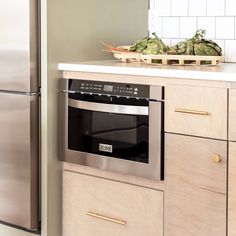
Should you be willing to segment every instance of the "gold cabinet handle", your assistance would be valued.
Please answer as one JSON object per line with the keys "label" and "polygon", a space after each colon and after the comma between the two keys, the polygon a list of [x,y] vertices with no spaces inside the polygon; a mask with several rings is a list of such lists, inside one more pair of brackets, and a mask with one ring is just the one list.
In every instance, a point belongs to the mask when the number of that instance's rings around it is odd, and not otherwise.
{"label": "gold cabinet handle", "polygon": [[180,108],[176,108],[175,111],[176,112],[189,114],[202,115],[210,115],[210,113],[206,111],[201,111],[186,109]]}
{"label": "gold cabinet handle", "polygon": [[213,162],[216,163],[220,163],[221,162],[221,158],[220,155],[216,154],[215,153],[212,157]]}
{"label": "gold cabinet handle", "polygon": [[90,212],[85,213],[89,216],[104,220],[118,224],[122,225],[126,225],[127,223],[126,221],[122,220],[120,220],[108,217],[97,213],[91,212]]}

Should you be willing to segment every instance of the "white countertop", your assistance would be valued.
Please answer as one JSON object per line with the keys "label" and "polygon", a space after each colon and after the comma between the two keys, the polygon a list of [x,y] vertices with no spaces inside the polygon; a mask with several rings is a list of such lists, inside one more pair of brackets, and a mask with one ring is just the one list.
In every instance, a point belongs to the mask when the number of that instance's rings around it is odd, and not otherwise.
{"label": "white countertop", "polygon": [[58,66],[58,70],[69,71],[87,72],[98,73],[118,74],[127,75],[138,75],[145,76],[166,77],[177,78],[196,79],[220,81],[225,81],[236,82],[236,63],[226,63],[220,64],[216,66],[172,66],[149,65],[141,63],[123,63],[116,60],[108,61],[94,61],[71,63],[60,63]]}

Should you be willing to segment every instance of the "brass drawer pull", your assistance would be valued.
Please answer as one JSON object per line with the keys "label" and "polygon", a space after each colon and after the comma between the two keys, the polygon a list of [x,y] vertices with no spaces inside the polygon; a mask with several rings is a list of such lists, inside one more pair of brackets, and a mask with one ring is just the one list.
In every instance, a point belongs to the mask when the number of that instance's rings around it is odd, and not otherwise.
{"label": "brass drawer pull", "polygon": [[210,115],[210,113],[205,111],[200,111],[187,109],[177,108],[176,107],[175,112],[184,113],[190,114],[201,115]]}
{"label": "brass drawer pull", "polygon": [[87,215],[93,217],[104,220],[108,221],[122,225],[126,225],[127,223],[126,221],[122,220],[120,220],[116,219],[101,215],[97,213],[89,212],[87,212]]}
{"label": "brass drawer pull", "polygon": [[216,154],[215,153],[212,157],[213,162],[216,163],[220,163],[221,162],[221,158],[220,155]]}

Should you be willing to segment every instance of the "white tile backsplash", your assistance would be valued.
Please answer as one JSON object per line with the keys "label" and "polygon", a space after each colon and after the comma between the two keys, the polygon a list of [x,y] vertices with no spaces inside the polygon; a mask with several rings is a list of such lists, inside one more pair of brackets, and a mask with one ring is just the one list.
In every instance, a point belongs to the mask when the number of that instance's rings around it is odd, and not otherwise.
{"label": "white tile backsplash", "polygon": [[225,53],[225,40],[214,40],[214,42],[216,42],[221,48],[222,50],[222,54],[224,57]]}
{"label": "white tile backsplash", "polygon": [[229,62],[236,62],[236,40],[225,40],[225,60]]}
{"label": "white tile backsplash", "polygon": [[189,16],[206,16],[207,10],[207,0],[189,0]]}
{"label": "white tile backsplash", "polygon": [[171,45],[171,39],[162,39],[163,42],[167,45]]}
{"label": "white tile backsplash", "polygon": [[236,39],[236,17],[234,17],[234,26],[235,38],[233,39]]}
{"label": "white tile backsplash", "polygon": [[181,2],[178,0],[172,0],[171,3],[171,16],[188,16],[188,0],[181,0]]}
{"label": "white tile backsplash", "polygon": [[236,0],[226,0],[226,16],[236,16]]}
{"label": "white tile backsplash", "polygon": [[216,18],[214,17],[198,17],[198,21],[197,26],[198,29],[205,29],[206,31],[206,38],[215,38],[215,34],[216,34],[215,30]]}
{"label": "white tile backsplash", "polygon": [[[149,31],[153,32],[156,31],[157,31],[157,25],[156,27],[157,22],[155,18],[155,15],[152,9],[150,7],[150,10],[148,12],[148,17],[149,17],[148,21],[149,27]],[[160,36],[161,38],[161,35]]]}
{"label": "white tile backsplash", "polygon": [[225,14],[225,1],[227,0],[207,0],[207,16],[224,16]]}
{"label": "white tile backsplash", "polygon": [[155,33],[159,36],[158,37],[162,38],[163,36],[163,18],[161,17],[156,17],[154,20],[152,17],[153,21],[152,24],[149,24],[149,33],[152,34],[153,32],[157,32]]}
{"label": "white tile backsplash", "polygon": [[163,37],[163,17],[162,19],[161,17],[157,19],[156,24],[156,31],[154,28],[153,32],[156,32],[159,37]]}
{"label": "white tile backsplash", "polygon": [[149,0],[151,1],[149,2],[154,1],[156,14],[159,16],[170,16],[171,14],[171,0]]}
{"label": "white tile backsplash", "polygon": [[184,41],[186,39],[171,39],[170,42],[170,46],[174,46],[175,45],[181,41]]}
{"label": "white tile backsplash", "polygon": [[222,48],[227,62],[236,62],[236,0],[150,0],[150,13],[149,28],[150,32],[157,31],[158,36],[164,39],[164,40],[172,45],[182,40],[193,36],[193,35],[197,29],[206,29],[206,38],[216,41]]}
{"label": "white tile backsplash", "polygon": [[163,38],[177,38],[181,37],[179,35],[179,17],[164,17],[163,20]]}
{"label": "white tile backsplash", "polygon": [[149,1],[149,6],[150,10],[154,10],[155,8],[155,1]]}
{"label": "white tile backsplash", "polygon": [[234,21],[234,17],[216,17],[216,39],[234,39],[235,36],[234,31],[234,27],[235,23]]}
{"label": "white tile backsplash", "polygon": [[183,38],[188,38],[193,37],[197,29],[197,18],[195,17],[181,17],[180,20],[180,37]]}

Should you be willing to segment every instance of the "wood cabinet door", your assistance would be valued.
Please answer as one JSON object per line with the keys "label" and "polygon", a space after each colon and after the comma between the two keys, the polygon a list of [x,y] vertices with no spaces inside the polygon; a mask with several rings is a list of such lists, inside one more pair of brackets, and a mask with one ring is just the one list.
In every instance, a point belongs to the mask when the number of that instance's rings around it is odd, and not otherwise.
{"label": "wood cabinet door", "polygon": [[236,141],[236,89],[231,89],[229,92],[229,140],[234,141]]}
{"label": "wood cabinet door", "polygon": [[228,190],[229,188],[228,201],[228,209],[229,215],[228,220],[229,218],[228,227],[228,236],[236,236],[236,142],[230,142],[229,145],[229,183]]}
{"label": "wood cabinet door", "polygon": [[63,236],[145,236],[163,236],[163,192],[151,189],[118,182],[72,172],[68,171],[63,171]]}
{"label": "wood cabinet door", "polygon": [[165,181],[166,185],[165,198],[165,227],[165,236],[226,236],[226,209],[227,199],[226,195],[227,183],[227,142],[179,135],[166,134]]}

